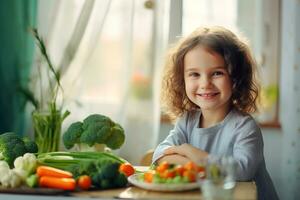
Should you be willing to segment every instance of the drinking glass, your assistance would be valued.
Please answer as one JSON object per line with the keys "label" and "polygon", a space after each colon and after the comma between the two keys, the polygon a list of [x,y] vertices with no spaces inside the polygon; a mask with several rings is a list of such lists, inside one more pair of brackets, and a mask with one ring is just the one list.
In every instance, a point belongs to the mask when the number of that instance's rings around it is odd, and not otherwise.
{"label": "drinking glass", "polygon": [[[222,157],[214,156],[210,156],[204,161],[205,171],[205,176],[198,176],[198,182],[200,186],[203,198],[206,200],[233,200],[233,192],[236,184],[235,179],[236,162],[232,157],[226,156],[220,156]],[[202,163],[203,166],[203,160]]]}

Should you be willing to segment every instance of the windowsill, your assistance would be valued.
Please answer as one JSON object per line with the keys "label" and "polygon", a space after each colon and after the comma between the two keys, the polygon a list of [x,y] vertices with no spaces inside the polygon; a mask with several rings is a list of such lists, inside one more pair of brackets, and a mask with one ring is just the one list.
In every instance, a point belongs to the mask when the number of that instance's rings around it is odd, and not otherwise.
{"label": "windowsill", "polygon": [[281,129],[281,124],[277,121],[269,121],[271,122],[267,122],[259,123],[259,124],[261,128],[266,128],[277,129]]}

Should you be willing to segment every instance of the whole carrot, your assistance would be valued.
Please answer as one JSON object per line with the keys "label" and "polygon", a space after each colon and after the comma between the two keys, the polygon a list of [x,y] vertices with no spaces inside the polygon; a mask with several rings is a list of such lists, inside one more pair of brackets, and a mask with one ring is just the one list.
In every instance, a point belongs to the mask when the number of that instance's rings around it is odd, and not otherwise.
{"label": "whole carrot", "polygon": [[39,177],[46,176],[62,178],[72,178],[73,176],[71,172],[70,174],[70,172],[55,168],[47,166],[40,166],[38,167],[36,172]]}
{"label": "whole carrot", "polygon": [[39,186],[41,187],[45,187],[58,189],[69,190],[74,190],[76,187],[76,182],[74,178],[62,178],[46,176],[43,176],[39,178]]}

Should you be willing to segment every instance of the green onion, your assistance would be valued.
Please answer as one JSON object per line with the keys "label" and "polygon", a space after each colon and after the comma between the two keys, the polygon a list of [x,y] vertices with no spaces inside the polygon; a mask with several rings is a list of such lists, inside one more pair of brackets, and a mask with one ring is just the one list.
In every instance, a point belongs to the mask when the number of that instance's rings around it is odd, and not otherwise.
{"label": "green onion", "polygon": [[126,160],[108,152],[50,152],[48,153],[39,153],[37,157],[39,166],[40,165],[44,165],[66,170],[72,165],[77,164],[79,164],[83,162],[86,162],[98,160],[112,160],[120,163],[124,163],[127,162]]}

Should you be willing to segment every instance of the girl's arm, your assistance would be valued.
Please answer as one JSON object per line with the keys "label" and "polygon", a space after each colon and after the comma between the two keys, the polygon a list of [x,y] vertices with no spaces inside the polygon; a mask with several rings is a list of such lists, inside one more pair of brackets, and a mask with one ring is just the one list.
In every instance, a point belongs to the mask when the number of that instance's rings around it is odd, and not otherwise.
{"label": "girl's arm", "polygon": [[170,132],[166,139],[158,145],[154,152],[152,160],[152,163],[155,163],[159,161],[159,159],[160,159],[165,156],[164,153],[165,150],[170,147],[180,145],[188,142],[187,139],[187,131],[188,115],[186,114],[184,114],[177,122],[175,125],[174,129],[170,131]]}
{"label": "girl's arm", "polygon": [[241,181],[245,181],[253,179],[259,167],[263,160],[263,139],[259,128],[253,120],[249,121],[243,125],[238,132],[238,135],[235,142],[233,146],[233,156],[237,163],[237,167],[236,176],[237,180]]}
{"label": "girl's arm", "polygon": [[159,165],[162,162],[167,161],[168,163],[175,164],[179,164],[183,165],[191,160],[189,159],[188,158],[178,154],[173,154],[171,155],[165,155],[158,159],[157,162]]}
{"label": "girl's arm", "polygon": [[170,147],[164,151],[164,154],[167,155],[179,155],[184,157],[191,161],[192,161],[196,163],[202,163],[200,162],[207,158],[208,154],[209,156],[208,152],[204,151],[193,146],[189,144],[185,143],[183,144],[178,146],[174,146]]}

